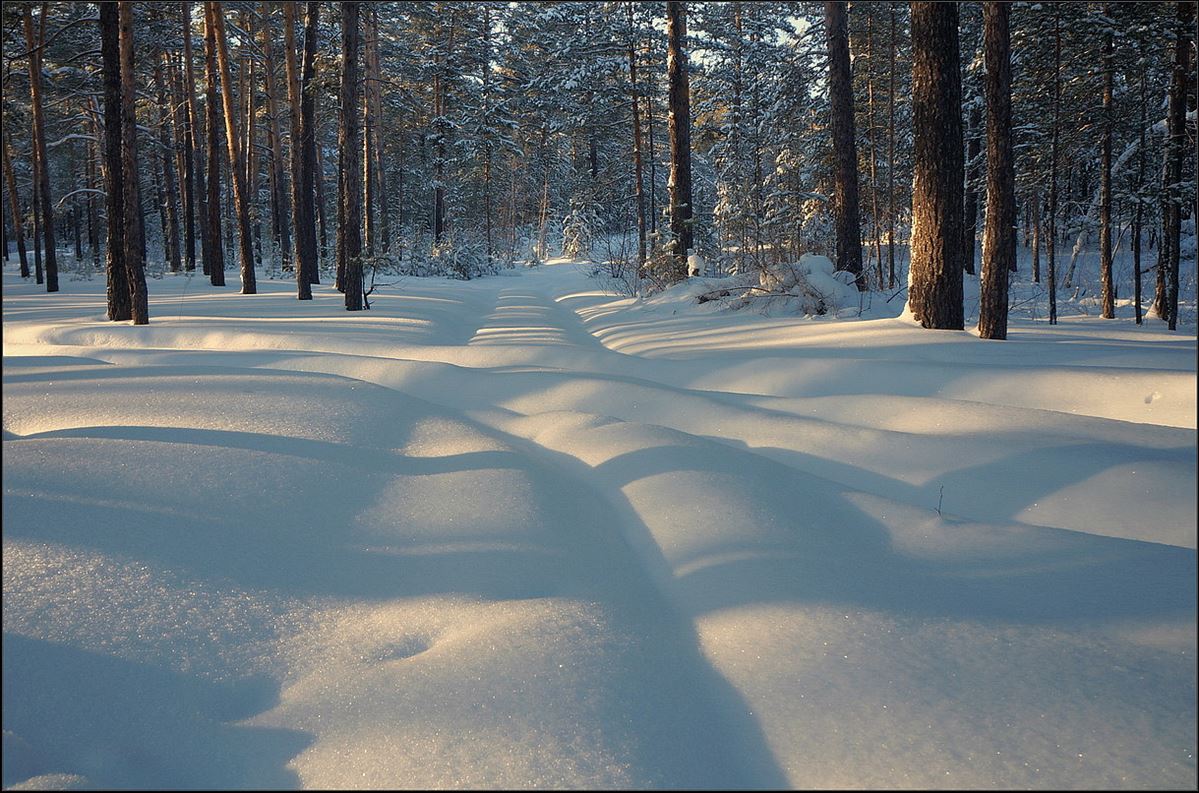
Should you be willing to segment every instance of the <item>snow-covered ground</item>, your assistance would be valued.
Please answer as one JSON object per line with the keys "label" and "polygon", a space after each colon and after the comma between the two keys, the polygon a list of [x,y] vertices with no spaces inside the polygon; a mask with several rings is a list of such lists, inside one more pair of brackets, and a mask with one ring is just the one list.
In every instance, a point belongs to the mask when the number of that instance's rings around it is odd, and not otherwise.
{"label": "snow-covered ground", "polygon": [[1016,317],[1008,342],[981,342],[973,332],[928,332],[901,318],[799,319],[605,295],[576,265],[564,262],[472,282],[409,279],[374,296],[374,310],[349,315],[328,285],[301,304],[288,283],[260,280],[256,297],[179,276],[150,281],[152,323],[147,328],[104,322],[103,281],[64,281],[57,296],[4,274],[3,611],[3,782],[6,787],[787,787],[1194,788],[1196,781],[1196,342],[1194,333],[1072,315],[1056,327]]}

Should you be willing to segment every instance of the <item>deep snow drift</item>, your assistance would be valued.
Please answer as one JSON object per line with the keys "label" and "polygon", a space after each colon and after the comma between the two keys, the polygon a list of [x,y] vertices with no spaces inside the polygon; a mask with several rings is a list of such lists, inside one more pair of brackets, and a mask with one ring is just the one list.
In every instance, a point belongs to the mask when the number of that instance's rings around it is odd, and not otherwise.
{"label": "deep snow drift", "polygon": [[376,296],[374,311],[348,315],[329,286],[301,304],[287,283],[261,281],[256,297],[179,276],[151,281],[151,326],[105,323],[102,281],[65,281],[51,296],[4,274],[3,782],[6,787],[1194,787],[1196,780],[1196,345],[1195,334],[1073,316],[1056,327],[1015,319],[1008,342],[983,342],[970,332],[927,332],[902,319],[808,320],[700,310],[676,300],[636,301],[601,293],[575,264],[562,263],[478,281],[408,280]]}

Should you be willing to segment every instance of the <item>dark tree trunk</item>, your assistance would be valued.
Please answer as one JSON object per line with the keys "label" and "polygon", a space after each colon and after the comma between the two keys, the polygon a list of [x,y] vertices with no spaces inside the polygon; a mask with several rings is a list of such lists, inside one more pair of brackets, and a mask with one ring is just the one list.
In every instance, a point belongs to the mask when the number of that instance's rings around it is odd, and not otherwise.
{"label": "dark tree trunk", "polygon": [[46,152],[45,123],[42,100],[41,73],[42,52],[40,44],[44,39],[47,9],[47,4],[43,3],[40,15],[39,34],[35,34],[31,6],[25,6],[24,25],[26,42],[29,52],[29,73],[32,125],[32,142],[35,154],[34,178],[37,182],[38,196],[40,203],[42,240],[45,260],[45,283],[47,292],[59,292],[53,207],[50,188],[49,169]]}
{"label": "dark tree trunk", "polygon": [[1060,128],[1061,82],[1061,7],[1059,3],[1055,8],[1054,17],[1054,63],[1055,67],[1052,135],[1050,165],[1049,230],[1048,238],[1047,265],[1049,324],[1057,324],[1056,291],[1057,287],[1056,270],[1057,228],[1058,181],[1057,177]]}
{"label": "dark tree trunk", "polygon": [[[1101,318],[1115,318],[1114,296],[1112,276],[1112,185],[1112,134],[1113,124],[1112,111],[1113,89],[1113,35],[1110,30],[1104,35],[1103,56],[1103,120],[1101,144],[1100,202],[1099,215],[1101,302]],[[1104,5],[1105,16],[1110,15],[1110,5]]]}
{"label": "dark tree trunk", "polygon": [[224,22],[223,10],[218,2],[209,0],[206,11],[215,29],[217,55],[219,63],[229,165],[239,232],[240,271],[242,284],[241,294],[256,294],[256,277],[248,189],[241,145],[237,127],[237,111],[234,103]]}
{"label": "dark tree trunk", "polygon": [[4,130],[4,170],[9,199],[10,213],[12,218],[13,230],[16,237],[20,269],[20,277],[25,278],[30,277],[30,272],[22,219],[22,214],[15,176],[12,165],[12,151],[9,132]]}
{"label": "dark tree trunk", "polygon": [[889,89],[888,94],[889,116],[888,143],[888,185],[889,199],[888,222],[888,288],[894,289],[897,283],[895,269],[895,248],[894,239],[897,213],[895,183],[895,137],[896,45],[896,15],[894,3],[889,3]]}
{"label": "dark tree trunk", "polygon": [[1006,339],[1008,314],[1008,282],[1011,265],[1016,255],[1015,223],[1016,213],[1014,190],[1015,177],[1011,125],[1011,69],[1009,27],[1009,4],[1005,2],[987,2],[983,4],[985,76],[985,98],[987,109],[987,196],[980,298],[979,335],[985,339]]}
{"label": "dark tree trunk", "polygon": [[362,213],[361,166],[359,159],[361,149],[358,124],[360,99],[358,65],[359,31],[359,5],[356,1],[341,4],[342,24],[342,69],[340,99],[340,141],[341,170],[339,174],[339,213],[341,220],[338,229],[338,268],[343,274],[342,284],[345,295],[345,306],[348,311],[363,310],[363,282],[361,224]]}
{"label": "dark tree trunk", "polygon": [[[271,201],[273,225],[280,253],[281,265],[286,269],[291,263],[291,221],[289,217],[283,154],[282,132],[279,120],[279,102],[275,71],[275,64],[272,30],[265,24],[262,32],[264,60],[264,70],[269,122],[271,157]],[[293,21],[291,36],[294,45],[294,7],[289,2],[284,4],[286,13],[291,12]],[[294,50],[291,55],[294,62]]]}
{"label": "dark tree trunk", "polygon": [[1186,125],[1188,84],[1191,74],[1190,58],[1192,25],[1195,13],[1195,3],[1183,0],[1177,3],[1177,21],[1174,65],[1169,94],[1168,115],[1168,132],[1169,138],[1166,159],[1167,180],[1170,187],[1168,221],[1164,229],[1170,249],[1167,291],[1167,321],[1170,330],[1177,330],[1180,271],[1180,241],[1182,210],[1181,186],[1186,145]]}
{"label": "dark tree trunk", "polygon": [[131,318],[135,326],[149,323],[148,299],[144,268],[145,259],[144,230],[138,185],[137,127],[135,111],[137,80],[134,70],[133,2],[124,0],[119,5],[119,34],[121,101],[121,157],[124,194],[124,262],[130,298]]}
{"label": "dark tree trunk", "polygon": [[671,0],[667,3],[668,35],[667,63],[669,80],[669,126],[671,155],[670,194],[671,231],[674,244],[673,269],[666,275],[669,281],[683,280],[688,274],[687,255],[693,244],[693,218],[690,147],[690,106],[688,69],[686,49],[686,3],[679,0]]}
{"label": "dark tree trunk", "polygon": [[205,26],[205,65],[207,85],[206,91],[207,175],[207,234],[209,242],[209,251],[205,254],[212,285],[225,286],[225,268],[221,213],[222,194],[220,189],[221,157],[219,142],[219,99],[217,86],[216,43],[214,23],[206,5]]}
{"label": "dark tree trunk", "polygon": [[829,90],[830,124],[835,162],[834,171],[834,199],[833,203],[836,244],[836,268],[854,274],[857,287],[861,292],[867,288],[862,266],[853,86],[850,70],[846,2],[825,2],[825,20],[829,65]]}
{"label": "dark tree trunk", "polygon": [[[210,266],[219,237],[213,234],[208,197],[209,193],[206,175],[206,161],[202,141],[206,134],[206,127],[199,113],[197,104],[192,47],[191,3],[186,0],[182,3],[183,27],[183,74],[190,142],[194,171],[194,185],[192,194],[194,201],[194,214],[198,220],[203,274],[212,277]],[[220,285],[224,285],[222,273]]]}
{"label": "dark tree trunk", "polygon": [[312,217],[304,213],[311,211],[311,194],[305,199],[303,194],[301,112],[301,93],[296,52],[295,27],[295,5],[291,2],[283,2],[284,25],[285,66],[288,90],[290,132],[291,198],[291,211],[295,233],[295,262],[294,267],[297,286],[297,296],[299,300],[312,300],[309,272],[315,268],[315,250],[315,245],[308,247],[306,232],[312,231]]}
{"label": "dark tree trunk", "polygon": [[915,319],[928,329],[964,329],[962,244],[963,160],[958,35],[958,11],[955,3],[912,2],[912,87],[914,159],[909,307]]}
{"label": "dark tree trunk", "polygon": [[117,3],[99,3],[103,92],[104,130],[104,174],[106,186],[107,237],[105,254],[107,313],[110,321],[125,321],[131,318],[130,294],[125,261],[124,182],[122,160],[120,29]]}
{"label": "dark tree trunk", "polygon": [[978,205],[977,196],[977,186],[980,178],[981,162],[980,153],[983,134],[981,106],[978,101],[972,101],[970,108],[966,150],[966,179],[964,193],[963,226],[963,268],[966,273],[975,274],[975,247],[977,232]]}
{"label": "dark tree trunk", "polygon": [[[307,3],[301,77],[300,130],[301,141],[300,145],[302,168],[301,202],[303,206],[304,227],[297,232],[302,232],[305,251],[303,259],[309,284],[320,284],[316,227],[318,213],[314,190],[321,184],[316,144],[316,127],[314,73],[320,3],[313,1]],[[325,225],[322,196],[319,214],[322,246],[326,245],[325,236]]]}
{"label": "dark tree trunk", "polygon": [[1143,324],[1142,303],[1142,284],[1141,251],[1144,201],[1141,193],[1144,187],[1145,153],[1145,130],[1147,123],[1146,81],[1145,70],[1142,68],[1140,78],[1140,114],[1137,181],[1137,197],[1132,230],[1132,247],[1134,271],[1134,308],[1136,325]]}
{"label": "dark tree trunk", "polygon": [[175,164],[172,155],[175,149],[169,135],[168,118],[168,99],[164,84],[161,60],[155,60],[154,76],[158,102],[159,134],[159,143],[161,150],[165,196],[165,207],[166,225],[163,231],[167,239],[166,248],[169,265],[172,272],[179,272],[181,268],[181,257],[177,209],[179,201],[175,175]]}
{"label": "dark tree trunk", "polygon": [[646,258],[647,235],[646,212],[643,178],[641,127],[637,78],[637,62],[634,44],[634,3],[630,1],[627,5],[627,12],[629,28],[629,39],[628,50],[633,136],[633,150],[639,243],[638,244],[638,267],[643,266]]}

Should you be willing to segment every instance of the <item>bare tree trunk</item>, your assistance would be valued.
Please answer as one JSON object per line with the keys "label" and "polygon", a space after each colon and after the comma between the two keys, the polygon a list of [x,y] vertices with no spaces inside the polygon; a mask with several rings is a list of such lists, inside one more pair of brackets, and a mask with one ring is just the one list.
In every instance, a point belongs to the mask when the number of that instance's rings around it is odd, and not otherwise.
{"label": "bare tree trunk", "polygon": [[371,40],[377,37],[377,31],[372,31],[371,21],[372,17],[371,8],[372,4],[368,4],[362,23],[366,29],[362,43],[362,70],[365,82],[361,106],[362,128],[362,211],[362,234],[364,254],[373,257],[376,232],[374,208],[377,191],[373,173],[374,151],[376,144],[375,120],[371,86],[373,75],[371,53]]}
{"label": "bare tree trunk", "polygon": [[222,237],[220,174],[219,117],[219,104],[217,82],[215,26],[206,2],[205,9],[205,48],[207,135],[207,234],[209,241],[209,249],[205,255],[212,286],[225,286],[225,267]]}
{"label": "bare tree trunk", "polygon": [[979,335],[985,339],[1006,339],[1008,314],[1008,282],[1011,263],[1016,257],[1016,211],[1014,191],[1015,176],[1012,143],[1011,114],[1011,68],[1009,22],[1010,5],[1006,2],[987,2],[983,4],[985,76],[985,97],[987,109],[987,197],[980,299]]}
{"label": "bare tree trunk", "polygon": [[1132,247],[1134,270],[1134,307],[1136,324],[1143,324],[1142,305],[1142,285],[1141,252],[1143,213],[1144,202],[1141,193],[1144,187],[1145,153],[1145,131],[1147,123],[1146,80],[1146,72],[1142,68],[1140,79],[1140,114],[1136,205],[1132,231]]}
{"label": "bare tree trunk", "polygon": [[897,282],[895,270],[895,250],[894,239],[897,214],[895,184],[895,115],[896,37],[896,16],[894,3],[888,3],[890,28],[889,45],[889,89],[888,94],[889,116],[888,143],[888,182],[889,200],[888,223],[888,288],[894,289]]}
{"label": "bare tree trunk", "polygon": [[870,173],[872,209],[872,227],[879,288],[883,288],[884,280],[881,247],[881,231],[879,219],[877,164],[877,150],[875,132],[874,87],[873,76],[874,68],[873,31],[872,16],[867,11],[867,71],[866,75],[868,100],[867,107],[867,126],[870,151]]}
{"label": "bare tree trunk", "polygon": [[291,186],[291,211],[295,232],[295,274],[297,286],[297,296],[299,300],[312,300],[309,272],[315,269],[315,245],[308,247],[307,236],[312,233],[311,207],[311,195],[303,196],[301,110],[301,91],[296,52],[295,27],[296,13],[295,4],[289,0],[283,2],[284,26],[285,65],[289,99]]}
{"label": "bare tree trunk", "polygon": [[1060,128],[1061,80],[1061,4],[1055,6],[1054,15],[1054,57],[1055,71],[1050,176],[1049,223],[1047,268],[1049,324],[1057,324],[1056,291],[1057,287],[1056,270],[1058,181],[1057,177]]}
{"label": "bare tree trunk", "polygon": [[670,197],[671,231],[674,244],[673,269],[667,275],[668,280],[675,281],[685,279],[688,275],[687,255],[693,245],[693,218],[690,143],[690,107],[688,65],[685,45],[687,33],[686,20],[686,3],[681,0],[671,0],[667,3],[668,37],[667,65],[669,80],[669,125],[671,150]]}
{"label": "bare tree trunk", "polygon": [[[1113,35],[1110,28],[1104,37],[1103,54],[1103,121],[1101,147],[1100,212],[1099,216],[1101,300],[1101,317],[1111,319],[1115,317],[1113,284],[1112,279],[1112,251],[1111,214],[1112,192],[1111,186],[1112,174],[1112,135],[1113,123],[1112,112],[1113,90]],[[1110,15],[1110,4],[1105,4],[1104,11],[1105,16]]]}
{"label": "bare tree trunk", "polygon": [[1041,195],[1038,189],[1032,194],[1029,205],[1029,210],[1032,214],[1032,259],[1031,268],[1034,283],[1040,283],[1041,279],[1040,270],[1041,257],[1042,215]]}
{"label": "bare tree trunk", "polygon": [[[31,185],[30,212],[32,216],[32,237],[34,253],[34,267],[35,283],[41,285],[45,283],[42,253],[42,218],[40,198],[39,179],[32,178]],[[32,170],[36,175],[37,169],[37,156],[36,147],[32,147]]]}
{"label": "bare tree trunk", "polygon": [[121,108],[121,150],[124,208],[124,260],[130,298],[131,318],[134,325],[149,324],[148,299],[144,268],[145,256],[142,216],[138,184],[137,130],[135,103],[138,82],[134,70],[133,2],[124,0],[119,3],[119,29]]}
{"label": "bare tree trunk", "polygon": [[[275,73],[276,67],[272,42],[273,36],[269,26],[263,25],[263,45],[265,80],[268,107],[271,156],[271,191],[273,224],[276,234],[280,253],[281,265],[286,269],[291,262],[291,225],[287,208],[287,195],[281,127],[279,121],[279,109],[278,90]],[[294,46],[294,6],[289,2],[284,2],[285,16],[291,8],[292,20],[291,38]],[[294,50],[289,53],[294,63]],[[298,140],[298,135],[292,141]]]}
{"label": "bare tree trunk", "polygon": [[[302,59],[300,116],[302,196],[304,226],[302,230],[306,254],[303,258],[309,284],[320,284],[316,224],[319,206],[320,244],[327,247],[323,198],[323,191],[319,194],[314,192],[323,183],[317,154],[314,73],[320,3],[313,0],[307,3],[305,22],[305,36]],[[318,196],[320,203],[315,203]]]}
{"label": "bare tree trunk", "polygon": [[31,4],[25,7],[24,26],[26,42],[29,52],[29,75],[32,123],[32,142],[35,153],[35,163],[34,178],[37,182],[42,220],[42,238],[45,260],[45,283],[47,292],[59,292],[54,223],[53,204],[50,188],[49,169],[46,152],[45,123],[42,100],[41,73],[42,52],[41,43],[45,37],[47,3],[43,3],[40,12],[39,33],[35,35]]}
{"label": "bare tree trunk", "polygon": [[164,84],[161,59],[155,59],[154,75],[158,104],[159,134],[159,144],[161,149],[165,198],[166,225],[163,231],[167,238],[166,249],[169,265],[172,272],[179,272],[182,267],[177,209],[179,200],[175,176],[175,164],[172,157],[175,147],[170,137],[168,123],[168,99]]}
{"label": "bare tree trunk", "polygon": [[233,102],[228,53],[224,25],[223,11],[218,2],[208,0],[207,11],[208,17],[215,30],[217,57],[219,62],[227,147],[233,192],[233,198],[237,214],[239,233],[242,294],[256,294],[255,266],[252,245],[252,235],[249,202],[237,129],[236,109]]}
{"label": "bare tree trunk", "polygon": [[1190,58],[1192,26],[1195,14],[1194,2],[1182,0],[1177,3],[1177,21],[1174,65],[1170,88],[1168,110],[1168,130],[1169,140],[1166,154],[1169,210],[1165,234],[1169,239],[1170,256],[1169,260],[1167,312],[1168,329],[1177,330],[1180,271],[1180,241],[1182,210],[1181,184],[1183,175],[1183,160],[1186,143],[1186,127],[1188,84],[1191,73]]}
{"label": "bare tree trunk", "polygon": [[106,267],[106,291],[108,320],[125,321],[131,318],[130,292],[125,264],[124,179],[121,157],[122,151],[120,34],[118,9],[116,3],[99,3],[104,115],[104,172],[106,187],[107,232],[105,261]]}
{"label": "bare tree trunk", "polygon": [[647,234],[645,196],[644,197],[641,127],[637,78],[637,61],[634,46],[634,4],[631,0],[627,4],[627,12],[629,28],[629,40],[628,49],[633,135],[633,149],[639,242],[638,249],[638,267],[644,265],[646,258]]}
{"label": "bare tree trunk", "polygon": [[210,265],[213,255],[213,242],[215,238],[211,232],[206,173],[205,154],[202,142],[206,135],[204,120],[198,111],[194,73],[194,61],[192,49],[191,4],[188,0],[182,1],[183,28],[183,62],[182,67],[187,116],[189,145],[194,179],[192,191],[194,206],[190,212],[198,220],[203,274],[211,276]]}
{"label": "bare tree trunk", "polygon": [[963,248],[963,271],[972,275],[976,272],[974,263],[978,213],[977,186],[980,175],[980,161],[981,139],[983,135],[981,106],[977,101],[973,101],[970,107],[966,152],[966,179],[964,193],[963,226],[962,244]]}
{"label": "bare tree trunk", "polygon": [[20,203],[15,176],[12,165],[12,148],[8,130],[4,130],[3,136],[4,146],[4,170],[9,199],[10,212],[12,217],[13,230],[16,238],[20,267],[20,278],[30,278],[30,271],[24,233]]}
{"label": "bare tree trunk", "polygon": [[836,269],[854,273],[858,291],[865,291],[866,283],[862,269],[861,238],[858,191],[856,137],[853,114],[853,90],[850,72],[846,2],[831,0],[825,3],[825,21],[829,62],[829,88],[830,124],[835,161],[834,174],[834,221],[836,232]]}
{"label": "bare tree trunk", "polygon": [[363,310],[363,285],[361,223],[362,208],[361,204],[362,192],[358,182],[362,174],[358,158],[361,150],[358,138],[359,101],[358,57],[359,39],[359,3],[346,2],[341,5],[342,23],[342,61],[340,123],[341,170],[339,176],[339,203],[341,219],[338,230],[338,270],[344,273],[343,284],[346,310],[353,311]]}
{"label": "bare tree trunk", "polygon": [[958,35],[958,8],[954,3],[912,2],[912,84],[914,160],[909,308],[917,321],[926,328],[963,330],[962,244],[963,160]]}

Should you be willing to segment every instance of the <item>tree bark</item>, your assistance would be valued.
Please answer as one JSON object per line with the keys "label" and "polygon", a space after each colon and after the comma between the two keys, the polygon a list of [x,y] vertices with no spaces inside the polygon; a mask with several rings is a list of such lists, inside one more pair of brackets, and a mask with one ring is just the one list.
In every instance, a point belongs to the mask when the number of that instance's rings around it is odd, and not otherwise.
{"label": "tree bark", "polygon": [[1195,14],[1195,4],[1186,0],[1181,0],[1177,5],[1177,21],[1174,64],[1169,96],[1168,119],[1167,179],[1169,184],[1169,205],[1168,224],[1165,229],[1170,249],[1168,281],[1167,321],[1170,330],[1177,330],[1180,271],[1180,242],[1182,211],[1183,207],[1181,195],[1184,153],[1186,149],[1186,125],[1188,86],[1191,74],[1190,58],[1192,26]]}
{"label": "tree bark", "polygon": [[[291,224],[287,206],[283,148],[279,115],[278,89],[276,84],[275,71],[276,66],[272,41],[272,30],[265,24],[262,32],[265,82],[269,123],[271,154],[271,191],[273,224],[277,237],[282,267],[286,269],[291,262]],[[291,40],[294,47],[294,9],[289,1],[283,2],[285,16],[291,8],[292,20]],[[294,49],[289,54],[293,62],[294,71]]]}
{"label": "tree bark", "polygon": [[[1112,235],[1111,231],[1112,175],[1112,135],[1113,123],[1112,112],[1113,90],[1113,35],[1109,28],[1104,37],[1102,62],[1103,76],[1103,113],[1101,149],[1100,200],[1099,225],[1100,249],[1101,317],[1111,319],[1115,317],[1112,272]],[[1110,5],[1104,5],[1104,16],[1110,15]]]}
{"label": "tree bark", "polygon": [[242,294],[256,294],[256,281],[248,190],[237,126],[237,116],[232,94],[228,50],[225,33],[223,10],[216,0],[208,0],[206,10],[215,32],[217,57],[219,64],[229,166],[233,188],[233,196],[238,222]]}
{"label": "tree bark", "polygon": [[912,87],[914,158],[911,248],[908,306],[915,319],[925,328],[963,330],[962,244],[963,160],[958,35],[958,8],[954,3],[912,2]]}
{"label": "tree bark", "polygon": [[[300,120],[302,179],[301,192],[305,224],[302,229],[304,246],[306,250],[303,263],[307,270],[308,284],[320,284],[316,221],[318,217],[315,189],[321,184],[316,144],[316,126],[314,73],[320,3],[313,0],[307,3],[300,89],[301,93]],[[325,223],[322,197],[320,206],[319,217],[321,229],[321,244],[325,245]]]}
{"label": "tree bark", "polygon": [[896,25],[896,14],[893,2],[889,2],[889,89],[888,94],[889,116],[888,143],[888,185],[889,199],[888,222],[888,288],[894,289],[896,285],[894,237],[897,213],[895,185],[895,129]]}
{"label": "tree bark", "polygon": [[1142,68],[1140,72],[1140,115],[1136,205],[1132,230],[1132,247],[1134,271],[1134,302],[1135,322],[1139,325],[1143,324],[1142,301],[1142,280],[1141,255],[1143,212],[1144,203],[1142,193],[1144,186],[1145,154],[1145,132],[1147,124],[1146,79],[1146,70]]}
{"label": "tree bark", "polygon": [[874,86],[873,76],[874,70],[873,25],[873,16],[867,13],[867,43],[866,47],[867,69],[866,73],[867,89],[867,129],[870,152],[869,156],[872,211],[871,225],[879,288],[882,289],[884,284],[884,276],[881,247],[882,234],[880,220],[878,194],[879,190],[877,168],[878,155],[876,141]]}
{"label": "tree bark", "polygon": [[978,213],[977,186],[980,175],[981,160],[980,155],[983,123],[980,103],[975,98],[970,105],[968,130],[966,145],[966,179],[964,191],[963,230],[962,240],[964,272],[972,275],[976,272],[974,263]]}
{"label": "tree bark", "polygon": [[859,291],[865,291],[866,285],[862,264],[857,165],[856,137],[853,113],[854,105],[852,81],[850,70],[846,2],[825,2],[825,20],[829,65],[829,90],[830,124],[835,162],[834,169],[834,220],[836,240],[836,268],[855,274],[855,282]]}
{"label": "tree bark", "polygon": [[20,269],[20,278],[30,278],[30,271],[24,233],[20,203],[14,171],[12,165],[12,150],[9,132],[4,129],[4,170],[9,199],[10,213],[12,218],[13,230],[16,237]]}
{"label": "tree bark", "polygon": [[220,183],[221,179],[219,135],[220,118],[215,47],[215,29],[206,8],[204,42],[206,83],[207,189],[206,210],[207,214],[206,231],[208,250],[205,255],[212,286],[225,286],[225,275],[224,248],[222,240],[221,198]]}
{"label": "tree bark", "polygon": [[628,54],[633,134],[633,149],[639,245],[638,243],[638,267],[644,265],[646,257],[647,233],[645,197],[644,193],[641,130],[637,76],[637,62],[634,44],[634,4],[631,0],[627,4],[627,11],[629,30]]}
{"label": "tree bark", "polygon": [[1009,22],[1010,5],[1006,2],[987,2],[983,4],[985,77],[985,98],[987,109],[987,197],[980,296],[979,336],[985,339],[1006,339],[1008,314],[1008,282],[1011,265],[1016,255],[1016,211],[1014,191],[1015,178],[1011,122],[1011,68]]}
{"label": "tree bark", "polygon": [[288,91],[290,131],[291,199],[291,212],[295,233],[295,274],[297,286],[297,299],[302,300],[312,300],[309,273],[315,269],[315,245],[308,247],[306,233],[312,231],[311,205],[311,193],[306,200],[303,194],[301,113],[301,89],[296,53],[295,26],[296,14],[295,3],[287,0],[283,3],[284,27],[285,64]]}
{"label": "tree bark", "polygon": [[[187,0],[182,1],[183,26],[183,74],[195,180],[193,193],[201,246],[202,272],[212,278],[211,264],[217,254],[214,249],[219,247],[219,234],[213,234],[209,196],[206,157],[202,142],[209,126],[199,112],[196,94],[192,46],[191,3]],[[224,285],[222,272],[219,285]],[[219,181],[219,166],[216,174]]]}
{"label": "tree bark", "polygon": [[1056,271],[1058,182],[1057,177],[1060,128],[1061,81],[1061,6],[1057,3],[1054,10],[1054,65],[1055,69],[1050,174],[1049,221],[1047,268],[1049,324],[1057,324],[1056,290],[1057,286]]}
{"label": "tree bark", "polygon": [[181,257],[179,227],[177,211],[179,200],[175,175],[175,165],[172,155],[175,149],[170,136],[168,122],[168,99],[164,84],[162,63],[160,59],[155,59],[154,76],[158,102],[159,144],[161,151],[165,199],[164,203],[166,220],[164,231],[167,239],[166,248],[169,266],[172,272],[179,272],[182,266]]}
{"label": "tree bark", "polygon": [[688,276],[687,255],[693,244],[693,220],[690,139],[690,105],[688,68],[685,42],[687,34],[686,19],[686,3],[681,0],[671,0],[667,3],[668,37],[667,67],[669,80],[669,125],[671,156],[670,183],[671,232],[674,244],[673,267],[667,275],[668,282],[682,280]]}
{"label": "tree bark", "polygon": [[47,4],[43,2],[40,14],[39,34],[35,34],[31,4],[25,7],[24,26],[26,42],[29,52],[29,73],[32,125],[32,140],[35,156],[34,178],[37,182],[41,216],[43,252],[45,260],[45,283],[47,292],[59,292],[53,207],[46,150],[45,123],[42,98],[41,75],[42,50],[41,43],[44,39]]}
{"label": "tree bark", "polygon": [[106,203],[107,229],[105,258],[107,314],[110,321],[125,321],[131,319],[130,291],[125,264],[124,180],[121,156],[122,150],[120,32],[117,3],[99,3],[103,93],[104,129],[104,174],[106,185]]}
{"label": "tree bark", "polygon": [[344,273],[342,284],[345,296],[345,306],[348,311],[363,310],[363,282],[361,224],[362,212],[361,169],[359,159],[361,149],[358,124],[360,100],[358,66],[359,32],[359,2],[346,2],[341,5],[342,23],[342,69],[340,99],[340,136],[341,170],[339,176],[339,203],[341,219],[338,229],[338,270]]}
{"label": "tree bark", "polygon": [[149,323],[148,299],[144,268],[145,258],[144,231],[138,181],[137,128],[135,105],[138,81],[134,69],[133,3],[129,0],[119,2],[119,34],[121,101],[121,154],[124,207],[124,262],[130,299],[131,317],[134,326]]}

